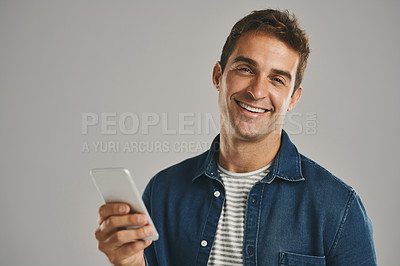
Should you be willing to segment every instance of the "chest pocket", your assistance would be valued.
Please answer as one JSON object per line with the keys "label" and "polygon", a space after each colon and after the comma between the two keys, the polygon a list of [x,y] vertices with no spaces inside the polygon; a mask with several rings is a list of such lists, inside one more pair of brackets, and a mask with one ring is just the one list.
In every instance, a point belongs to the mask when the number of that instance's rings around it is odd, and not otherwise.
{"label": "chest pocket", "polygon": [[279,255],[279,265],[282,266],[322,266],[326,265],[325,262],[325,257],[313,256],[299,254],[284,252],[280,252]]}

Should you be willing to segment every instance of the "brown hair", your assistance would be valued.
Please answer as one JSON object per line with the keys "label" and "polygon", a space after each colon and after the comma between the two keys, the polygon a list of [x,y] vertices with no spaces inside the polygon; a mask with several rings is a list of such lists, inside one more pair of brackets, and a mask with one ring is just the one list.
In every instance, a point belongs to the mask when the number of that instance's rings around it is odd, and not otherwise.
{"label": "brown hair", "polygon": [[221,56],[220,61],[222,72],[223,72],[229,57],[233,51],[236,43],[241,36],[247,32],[252,30],[265,32],[271,34],[287,44],[293,49],[299,53],[300,61],[297,70],[294,88],[294,92],[299,87],[302,81],[306,67],[310,51],[309,43],[309,39],[305,31],[299,28],[297,19],[294,15],[290,15],[287,10],[283,11],[271,9],[254,11],[237,22],[233,27],[224,45]]}

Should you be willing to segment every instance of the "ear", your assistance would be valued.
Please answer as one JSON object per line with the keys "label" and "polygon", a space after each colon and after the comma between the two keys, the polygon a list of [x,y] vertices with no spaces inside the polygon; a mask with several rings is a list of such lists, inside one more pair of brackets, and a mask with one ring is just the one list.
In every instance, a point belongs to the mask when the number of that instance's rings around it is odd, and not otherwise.
{"label": "ear", "polygon": [[302,88],[303,87],[299,86],[296,91],[295,91],[291,97],[290,103],[288,107],[288,110],[286,111],[289,111],[294,108],[297,103],[299,100],[301,96],[302,92]]}
{"label": "ear", "polygon": [[220,87],[220,84],[222,76],[222,71],[221,66],[219,60],[215,65],[213,69],[212,78],[213,83],[215,88],[219,91]]}

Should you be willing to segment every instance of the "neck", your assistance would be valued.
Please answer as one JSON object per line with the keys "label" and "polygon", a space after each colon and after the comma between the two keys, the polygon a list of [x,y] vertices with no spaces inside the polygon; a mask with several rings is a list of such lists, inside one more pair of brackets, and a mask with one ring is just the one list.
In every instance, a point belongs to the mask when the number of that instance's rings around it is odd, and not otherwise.
{"label": "neck", "polygon": [[229,136],[221,131],[220,141],[219,164],[225,169],[231,172],[240,173],[250,172],[259,169],[268,164],[273,160],[279,150],[281,138],[281,132],[278,133],[274,132],[263,138],[251,140]]}

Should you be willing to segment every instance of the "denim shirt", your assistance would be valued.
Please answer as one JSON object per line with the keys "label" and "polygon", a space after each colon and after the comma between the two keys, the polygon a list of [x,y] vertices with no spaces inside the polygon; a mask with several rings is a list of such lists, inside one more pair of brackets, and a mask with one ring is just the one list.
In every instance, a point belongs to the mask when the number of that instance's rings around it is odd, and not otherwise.
{"label": "denim shirt", "polygon": [[[285,132],[282,131],[281,145],[267,176],[253,186],[248,196],[246,212],[243,245],[243,265],[377,265],[373,241],[372,226],[360,199],[354,190],[329,172],[311,160],[300,154]],[[214,140],[209,151],[161,171],[151,179],[144,192],[143,198],[160,236],[159,240],[152,243],[145,251],[145,257],[148,265],[172,265],[177,266],[206,265],[209,257],[225,197],[224,185],[217,173],[217,165],[219,145],[219,135]]]}

